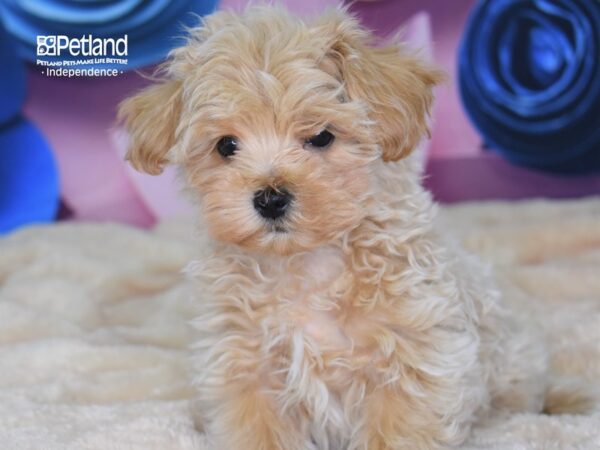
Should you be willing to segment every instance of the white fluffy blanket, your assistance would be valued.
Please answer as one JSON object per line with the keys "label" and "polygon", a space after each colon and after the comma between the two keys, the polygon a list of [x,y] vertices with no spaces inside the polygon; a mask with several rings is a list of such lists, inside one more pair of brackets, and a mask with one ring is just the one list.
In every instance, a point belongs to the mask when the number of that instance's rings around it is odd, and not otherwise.
{"label": "white fluffy blanket", "polygon": [[[179,271],[195,255],[190,225],[174,221],[147,232],[124,226],[108,224],[65,224],[25,229],[0,240],[0,449],[145,449],[206,449],[202,433],[195,428],[187,356],[191,333],[187,323],[195,314],[190,285],[183,280]],[[543,323],[553,346],[553,363],[594,382],[600,381],[600,198],[568,202],[489,203],[445,208],[441,216],[469,248],[495,264],[501,287],[511,302],[536,313],[537,320]],[[551,416],[524,414],[494,419],[476,429],[464,449],[600,449],[600,416]]]}

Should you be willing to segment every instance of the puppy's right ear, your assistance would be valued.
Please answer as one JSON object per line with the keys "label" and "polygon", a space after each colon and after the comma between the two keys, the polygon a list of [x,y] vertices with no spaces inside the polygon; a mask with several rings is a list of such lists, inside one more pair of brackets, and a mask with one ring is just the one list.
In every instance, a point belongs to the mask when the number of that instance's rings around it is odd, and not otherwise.
{"label": "puppy's right ear", "polygon": [[168,80],[146,88],[137,94],[123,101],[118,107],[118,121],[124,124],[129,136],[129,144],[126,157],[135,169],[154,175],[160,174],[168,162],[167,153],[175,145],[177,125],[181,114],[181,97],[182,85],[180,81]]}

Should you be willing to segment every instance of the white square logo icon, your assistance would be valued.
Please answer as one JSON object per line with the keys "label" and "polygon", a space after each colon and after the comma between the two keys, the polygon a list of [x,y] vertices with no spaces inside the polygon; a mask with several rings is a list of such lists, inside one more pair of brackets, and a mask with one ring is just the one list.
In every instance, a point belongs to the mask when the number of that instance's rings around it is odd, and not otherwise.
{"label": "white square logo icon", "polygon": [[37,56],[57,56],[57,41],[56,36],[37,36]]}

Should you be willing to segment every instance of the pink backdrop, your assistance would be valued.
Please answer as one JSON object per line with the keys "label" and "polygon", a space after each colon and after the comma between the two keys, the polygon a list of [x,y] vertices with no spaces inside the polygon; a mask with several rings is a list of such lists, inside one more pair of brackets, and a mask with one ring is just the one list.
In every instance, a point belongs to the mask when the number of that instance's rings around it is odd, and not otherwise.
{"label": "pink backdrop", "polygon": [[[169,168],[161,177],[152,177],[134,172],[123,160],[125,137],[114,126],[115,111],[118,102],[147,83],[138,74],[131,73],[115,78],[89,78],[71,79],[49,78],[29,67],[29,95],[25,110],[27,115],[37,123],[54,148],[61,176],[63,197],[79,220],[114,220],[148,227],[160,218],[191,211],[179,196],[174,170]],[[573,197],[600,192],[600,176],[570,178],[553,176],[510,165],[498,156],[480,150],[480,139],[463,112],[455,79],[457,50],[469,9],[476,0],[379,0],[352,3],[351,9],[365,24],[384,39],[410,20],[404,35],[417,47],[424,47],[424,55],[433,54],[435,62],[445,69],[449,77],[448,82],[437,89],[432,139],[429,145],[426,183],[439,201],[452,201],[497,198],[509,199],[539,196],[556,197]],[[336,4],[338,0],[280,0],[298,14],[314,13],[328,6]],[[248,0],[222,0],[221,8],[240,9]]]}

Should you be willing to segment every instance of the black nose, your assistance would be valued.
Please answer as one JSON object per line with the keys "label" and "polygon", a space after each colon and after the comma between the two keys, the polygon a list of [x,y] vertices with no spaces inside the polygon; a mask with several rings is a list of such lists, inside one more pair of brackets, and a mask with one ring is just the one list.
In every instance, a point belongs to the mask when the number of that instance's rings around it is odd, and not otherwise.
{"label": "black nose", "polygon": [[255,192],[253,202],[254,207],[262,217],[269,219],[276,219],[282,217],[285,213],[292,199],[292,195],[290,193],[283,189],[276,190],[270,187]]}

